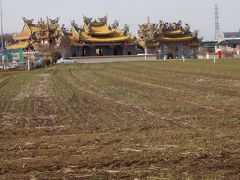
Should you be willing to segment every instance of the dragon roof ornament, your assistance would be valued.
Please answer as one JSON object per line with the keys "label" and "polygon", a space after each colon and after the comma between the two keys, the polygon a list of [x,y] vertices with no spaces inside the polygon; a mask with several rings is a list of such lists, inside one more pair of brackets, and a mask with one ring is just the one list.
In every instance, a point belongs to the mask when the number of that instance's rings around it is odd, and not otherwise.
{"label": "dragon roof ornament", "polygon": [[119,21],[117,20],[115,20],[111,26],[112,29],[115,29],[119,27]]}
{"label": "dragon roof ornament", "polygon": [[85,17],[87,16],[83,16],[84,23],[89,26],[90,25],[94,26],[98,26],[107,24],[107,16],[105,16],[101,18],[96,19]]}
{"label": "dragon roof ornament", "polygon": [[33,24],[34,19],[27,19],[24,17],[22,18],[25,23],[29,24]]}

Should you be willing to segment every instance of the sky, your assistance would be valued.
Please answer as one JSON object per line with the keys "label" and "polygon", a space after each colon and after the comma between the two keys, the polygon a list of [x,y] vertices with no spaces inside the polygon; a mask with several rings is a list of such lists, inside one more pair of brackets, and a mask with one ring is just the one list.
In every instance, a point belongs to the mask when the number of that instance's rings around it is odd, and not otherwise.
{"label": "sky", "polygon": [[130,25],[130,32],[136,36],[139,24],[147,22],[147,17],[150,17],[151,22],[156,23],[160,20],[171,22],[175,22],[182,19],[183,23],[187,23],[191,26],[191,30],[198,30],[201,36],[203,36],[205,40],[212,40],[214,37],[214,5],[217,4],[219,9],[220,32],[226,32],[239,31],[240,27],[240,20],[238,20],[238,12],[240,9],[240,0],[116,0],[40,0],[2,0],[4,32],[7,33],[18,33],[21,31],[23,24],[22,17],[26,17],[28,19],[33,19],[37,22],[41,17],[44,18],[48,17],[54,19],[60,16],[60,24],[64,24],[69,29],[71,25],[71,20],[75,20],[80,26],[83,22],[82,18],[83,15],[95,18],[106,16],[107,14],[110,25],[115,19],[119,20],[121,28],[126,24]]}

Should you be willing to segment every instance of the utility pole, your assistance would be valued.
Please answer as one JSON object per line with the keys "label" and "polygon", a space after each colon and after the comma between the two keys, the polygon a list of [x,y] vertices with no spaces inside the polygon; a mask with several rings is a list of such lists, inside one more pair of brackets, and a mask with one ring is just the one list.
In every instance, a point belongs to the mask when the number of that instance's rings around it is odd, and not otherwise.
{"label": "utility pole", "polygon": [[3,11],[2,4],[2,0],[0,0],[0,13],[1,27],[1,42],[2,46],[1,47],[2,55],[4,51],[4,46],[3,31]]}
{"label": "utility pole", "polygon": [[215,6],[215,40],[218,40],[219,38],[220,30],[219,15],[219,11],[217,3]]}

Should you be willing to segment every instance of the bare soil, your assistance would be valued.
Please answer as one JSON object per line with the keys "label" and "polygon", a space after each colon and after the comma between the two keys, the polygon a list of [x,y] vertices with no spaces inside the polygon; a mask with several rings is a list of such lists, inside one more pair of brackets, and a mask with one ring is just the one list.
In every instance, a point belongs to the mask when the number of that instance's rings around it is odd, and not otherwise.
{"label": "bare soil", "polygon": [[0,179],[239,179],[240,175],[240,65],[240,60],[223,60],[215,64],[207,60],[202,61],[174,62],[131,62],[69,65],[61,65],[30,72],[0,72]]}

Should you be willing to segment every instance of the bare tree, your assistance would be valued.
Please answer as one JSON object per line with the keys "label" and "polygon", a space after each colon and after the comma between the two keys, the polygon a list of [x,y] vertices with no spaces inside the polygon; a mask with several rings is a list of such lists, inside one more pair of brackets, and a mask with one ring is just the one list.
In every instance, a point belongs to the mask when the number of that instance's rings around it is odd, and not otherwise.
{"label": "bare tree", "polygon": [[[13,36],[13,34],[7,33],[3,35],[3,39],[5,43],[4,46],[6,44],[10,44],[15,43],[14,39],[12,38]],[[0,41],[0,45],[3,45],[1,43]],[[0,35],[0,37],[1,37],[1,36]]]}

